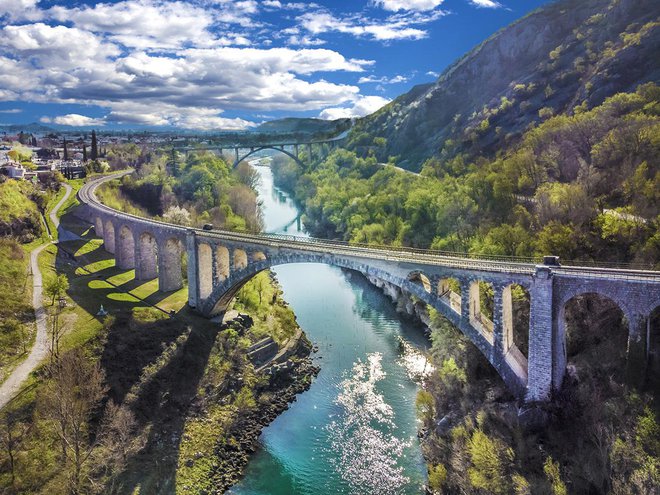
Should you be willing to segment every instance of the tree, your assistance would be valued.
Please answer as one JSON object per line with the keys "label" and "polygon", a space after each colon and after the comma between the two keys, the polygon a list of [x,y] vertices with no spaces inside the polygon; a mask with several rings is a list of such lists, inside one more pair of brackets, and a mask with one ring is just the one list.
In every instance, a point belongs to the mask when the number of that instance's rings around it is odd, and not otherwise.
{"label": "tree", "polygon": [[433,397],[431,393],[425,390],[420,390],[417,395],[415,403],[417,415],[423,422],[427,427],[432,422],[435,414],[435,402]]}
{"label": "tree", "polygon": [[163,215],[163,220],[170,223],[174,223],[180,225],[191,225],[191,216],[189,211],[181,207],[177,206],[171,206]]}
{"label": "tree", "polygon": [[552,457],[548,457],[545,462],[543,467],[546,475],[551,484],[552,490],[553,495],[567,495],[567,489],[565,484],[561,479],[559,465],[557,462],[553,461]]}
{"label": "tree", "polygon": [[476,429],[467,443],[472,465],[468,470],[469,481],[474,488],[481,489],[489,493],[500,494],[510,493],[510,484],[507,475],[507,467],[513,460],[514,455],[512,449],[507,447],[502,441],[496,438],[491,438],[480,429]]}
{"label": "tree", "polygon": [[12,486],[14,485],[15,477],[16,455],[25,436],[31,426],[30,424],[20,423],[14,415],[9,413],[0,416],[0,444],[7,455],[8,460]]}
{"label": "tree", "polygon": [[247,386],[243,386],[235,396],[234,405],[240,415],[252,409],[256,406],[256,402],[252,390]]}
{"label": "tree", "polygon": [[254,191],[258,185],[260,178],[260,176],[256,169],[248,163],[244,161],[241,161],[236,168],[236,172],[238,176],[240,181]]}
{"label": "tree", "polygon": [[91,140],[91,160],[97,160],[98,158],[98,145],[95,130],[92,131]]}
{"label": "tree", "polygon": [[51,363],[52,363],[59,359],[59,344],[61,339],[64,334],[64,328],[62,327],[60,318],[61,312],[61,307],[58,305],[54,311],[51,316],[51,347],[50,345]]}
{"label": "tree", "polygon": [[68,158],[67,142],[65,137],[63,140],[63,159],[64,161],[68,161],[69,157]]}
{"label": "tree", "polygon": [[51,277],[47,280],[44,287],[44,291],[46,295],[51,297],[51,305],[53,305],[56,298],[62,297],[66,292],[69,288],[68,278],[63,274],[59,274],[59,275]]}
{"label": "tree", "polygon": [[90,442],[90,421],[94,412],[103,398],[107,390],[104,384],[104,373],[98,363],[90,361],[80,348],[65,352],[58,362],[50,366],[51,378],[45,385],[39,404],[42,415],[55,424],[62,448],[63,462],[71,463],[69,475],[70,491],[75,494],[80,493],[83,480],[83,470],[94,448],[102,440],[98,434],[94,441]]}
{"label": "tree", "polygon": [[446,467],[442,464],[433,465],[429,470],[428,476],[429,488],[435,492],[441,492],[447,480],[448,473]]}
{"label": "tree", "polygon": [[83,162],[86,162],[87,160],[87,149],[85,144],[83,144]]}

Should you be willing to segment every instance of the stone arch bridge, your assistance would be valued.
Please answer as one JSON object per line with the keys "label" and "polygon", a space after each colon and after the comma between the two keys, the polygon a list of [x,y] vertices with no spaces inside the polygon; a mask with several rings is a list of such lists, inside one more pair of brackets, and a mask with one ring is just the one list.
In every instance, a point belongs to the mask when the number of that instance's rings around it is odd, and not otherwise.
{"label": "stone arch bridge", "polygon": [[[357,271],[393,284],[430,305],[447,318],[471,340],[495,368],[513,393],[529,402],[546,401],[562,384],[567,362],[564,310],[569,299],[582,294],[595,293],[608,297],[618,305],[629,323],[628,359],[643,369],[648,358],[651,315],[660,304],[660,272],[623,269],[551,266],[492,259],[477,259],[453,256],[427,250],[380,248],[350,245],[342,242],[268,234],[252,234],[224,231],[209,231],[178,226],[131,215],[111,209],[97,201],[94,191],[103,182],[119,177],[122,173],[91,180],[80,190],[79,195],[87,219],[95,225],[97,235],[103,237],[105,249],[114,255],[118,266],[123,269],[135,269],[136,280],[147,280],[157,278],[161,292],[183,288],[182,259],[187,256],[188,301],[190,306],[206,317],[222,314],[238,290],[254,275],[273,266],[290,263],[324,263]],[[512,288],[516,284],[529,292],[530,304],[528,356],[519,351],[513,336],[512,307]],[[492,319],[481,313],[479,282],[490,283],[493,291]]]}

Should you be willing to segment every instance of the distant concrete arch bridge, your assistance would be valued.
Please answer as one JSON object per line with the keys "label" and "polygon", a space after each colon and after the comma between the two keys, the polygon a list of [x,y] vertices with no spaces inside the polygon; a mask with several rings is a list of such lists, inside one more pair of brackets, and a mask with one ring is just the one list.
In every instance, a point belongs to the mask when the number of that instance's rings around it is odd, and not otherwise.
{"label": "distant concrete arch bridge", "polygon": [[[567,362],[564,311],[569,300],[582,294],[595,293],[609,298],[618,305],[628,322],[628,361],[643,370],[649,354],[651,316],[660,304],[660,272],[643,270],[550,266],[495,259],[475,259],[425,250],[349,245],[343,242],[267,234],[253,234],[195,229],[130,215],[107,207],[97,200],[94,191],[101,183],[119,177],[121,173],[91,180],[79,192],[79,199],[85,206],[85,215],[96,227],[96,234],[103,237],[105,249],[114,254],[118,268],[135,270],[136,280],[147,280],[157,278],[161,292],[183,288],[182,257],[187,256],[188,304],[206,317],[222,314],[238,290],[256,274],[273,266],[291,263],[323,263],[354,270],[390,283],[436,309],[465,334],[478,348],[495,368],[513,393],[529,402],[546,401],[562,384]],[[528,356],[520,351],[514,339],[512,311],[512,288],[515,284],[522,287],[529,293],[530,305]],[[493,292],[492,319],[482,315],[480,296],[480,282],[491,284]]]}
{"label": "distant concrete arch bridge", "polygon": [[306,165],[301,161],[300,152],[301,148],[307,150],[307,156],[311,158],[314,147],[324,149],[323,145],[325,145],[330,149],[334,149],[342,140],[346,138],[348,131],[346,131],[332,138],[312,140],[288,140],[282,141],[275,138],[260,144],[249,145],[243,144],[226,144],[174,147],[173,146],[172,151],[177,151],[185,154],[196,151],[217,151],[221,154],[225,151],[233,152],[235,157],[232,167],[235,168],[240,162],[261,151],[268,150],[273,150],[278,151],[288,156],[302,166]]}

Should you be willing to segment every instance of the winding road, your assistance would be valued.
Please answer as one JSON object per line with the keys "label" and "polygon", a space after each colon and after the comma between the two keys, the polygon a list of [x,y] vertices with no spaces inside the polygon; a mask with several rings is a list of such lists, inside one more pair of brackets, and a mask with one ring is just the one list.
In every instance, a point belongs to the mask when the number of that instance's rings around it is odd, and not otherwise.
{"label": "winding road", "polygon": [[[59,241],[53,241],[40,246],[32,251],[30,256],[31,270],[33,277],[33,294],[32,301],[34,307],[37,330],[35,341],[29,355],[9,376],[0,387],[0,410],[16,395],[25,380],[47,354],[49,349],[47,326],[47,314],[43,304],[42,286],[43,280],[38,261],[39,255],[44,249]],[[73,189],[67,184],[63,184],[66,193],[50,212],[49,217],[57,229],[59,240],[65,241],[79,238],[72,233],[62,229],[57,214],[59,210],[71,195]]]}

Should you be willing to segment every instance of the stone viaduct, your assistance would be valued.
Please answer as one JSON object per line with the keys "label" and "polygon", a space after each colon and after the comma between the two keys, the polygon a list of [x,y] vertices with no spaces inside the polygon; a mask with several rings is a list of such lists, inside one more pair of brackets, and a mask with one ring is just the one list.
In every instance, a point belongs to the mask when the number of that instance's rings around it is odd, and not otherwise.
{"label": "stone viaduct", "polygon": [[[273,266],[290,263],[324,263],[353,270],[382,279],[417,297],[445,316],[471,340],[495,368],[513,393],[528,402],[542,402],[550,399],[552,391],[561,388],[567,362],[564,311],[568,301],[581,294],[595,293],[609,298],[619,306],[628,323],[628,359],[643,371],[649,352],[651,315],[660,304],[660,272],[633,270],[539,265],[502,260],[464,258],[426,250],[383,248],[347,244],[342,242],[268,234],[252,234],[224,231],[209,231],[168,224],[119,212],[100,203],[93,193],[100,183],[123,175],[115,174],[90,181],[79,191],[79,198],[84,207],[84,214],[104,241],[105,250],[114,254],[117,266],[123,269],[135,269],[136,280],[157,279],[161,291],[173,291],[183,287],[182,260],[187,258],[188,301],[190,306],[207,318],[222,314],[238,290],[254,275]],[[523,355],[514,341],[512,313],[512,288],[515,284],[528,291],[530,302],[528,356]],[[480,297],[480,281],[490,284],[493,290],[492,319],[483,315]]]}

